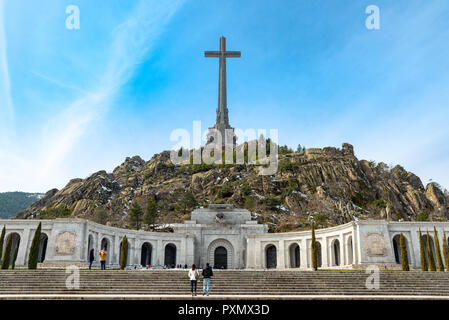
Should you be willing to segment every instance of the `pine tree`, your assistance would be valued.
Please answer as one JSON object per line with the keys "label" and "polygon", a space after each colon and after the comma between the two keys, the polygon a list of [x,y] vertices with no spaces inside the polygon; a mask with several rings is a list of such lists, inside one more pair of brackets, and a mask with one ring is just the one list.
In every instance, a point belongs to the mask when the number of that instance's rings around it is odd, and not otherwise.
{"label": "pine tree", "polygon": [[158,210],[157,204],[155,200],[153,200],[148,203],[146,208],[145,213],[143,220],[144,224],[146,224],[148,228],[148,229],[152,229],[152,226],[155,222],[155,220],[157,216],[157,208]]}
{"label": "pine tree", "polygon": [[420,250],[421,268],[422,271],[428,271],[428,267],[426,257],[426,253],[424,249],[424,245],[421,232],[419,228],[419,234]]}
{"label": "pine tree", "polygon": [[2,260],[2,254],[4,241],[6,229],[5,230],[5,226],[4,225],[0,236],[0,263]]}
{"label": "pine tree", "polygon": [[177,204],[178,210],[183,212],[183,214],[186,214],[188,209],[193,209],[196,205],[197,207],[197,202],[193,194],[189,191],[188,191],[184,193],[181,199]]}
{"label": "pine tree", "polygon": [[128,213],[128,219],[131,226],[133,228],[137,230],[140,230],[144,214],[143,210],[138,203],[134,201],[131,206]]}
{"label": "pine tree", "polygon": [[443,251],[444,259],[446,267],[446,270],[449,271],[449,247],[447,241],[446,235],[444,231],[443,236]]}
{"label": "pine tree", "polygon": [[122,240],[121,247],[120,267],[121,270],[124,270],[127,264],[128,246],[128,241],[126,236],[126,234]]}
{"label": "pine tree", "polygon": [[41,234],[41,224],[40,222],[34,234],[34,236],[31,245],[28,260],[28,269],[37,269],[38,258],[40,246]]}
{"label": "pine tree", "polygon": [[318,269],[317,262],[317,250],[315,236],[315,225],[313,221],[312,224],[312,241],[311,245],[312,253],[312,266],[315,271],[319,270]]}
{"label": "pine tree", "polygon": [[402,270],[405,271],[409,271],[409,266],[408,259],[407,248],[405,243],[405,239],[402,233],[400,235],[400,242],[401,256],[401,260]]}
{"label": "pine tree", "polygon": [[13,238],[12,234],[10,235],[9,235],[2,262],[1,269],[8,269],[10,264],[10,259],[12,243],[12,238]]}
{"label": "pine tree", "polygon": [[435,245],[436,255],[436,256],[438,268],[438,271],[444,272],[444,265],[441,253],[439,241],[438,236],[438,235],[435,225],[434,228]]}
{"label": "pine tree", "polygon": [[19,245],[17,245],[14,252],[12,264],[12,269],[15,269],[15,265],[18,253]]}
{"label": "pine tree", "polygon": [[429,271],[436,271],[436,267],[434,257],[429,234],[427,230],[427,254],[429,266]]}

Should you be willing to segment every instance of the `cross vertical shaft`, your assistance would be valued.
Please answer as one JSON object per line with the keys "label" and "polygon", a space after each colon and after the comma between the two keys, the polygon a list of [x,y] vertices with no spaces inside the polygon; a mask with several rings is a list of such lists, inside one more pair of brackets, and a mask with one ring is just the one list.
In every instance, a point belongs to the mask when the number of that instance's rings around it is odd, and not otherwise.
{"label": "cross vertical shaft", "polygon": [[227,100],[226,70],[226,59],[234,57],[241,57],[241,51],[226,51],[226,39],[223,35],[220,39],[220,51],[205,51],[205,57],[219,57],[219,75],[218,98],[218,102],[216,123],[214,128],[218,129],[222,133],[222,137],[224,137],[224,130],[230,128],[228,115]]}

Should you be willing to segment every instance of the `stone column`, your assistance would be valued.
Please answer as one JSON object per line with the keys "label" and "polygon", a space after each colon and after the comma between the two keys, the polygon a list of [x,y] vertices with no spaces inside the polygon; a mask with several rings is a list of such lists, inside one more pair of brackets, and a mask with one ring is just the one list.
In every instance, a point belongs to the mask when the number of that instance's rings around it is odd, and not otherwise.
{"label": "stone column", "polygon": [[163,247],[162,240],[158,239],[157,241],[157,245],[156,256],[157,257],[156,261],[156,265],[161,266],[163,266],[164,262],[163,255]]}
{"label": "stone column", "polygon": [[339,237],[340,247],[340,266],[346,265],[347,263],[347,257],[345,256],[345,252],[348,250],[345,250],[345,243],[343,235],[343,233],[340,233]]}
{"label": "stone column", "polygon": [[[21,235],[21,239],[20,240],[18,253],[16,263],[18,265],[25,265],[27,262],[27,253],[29,252],[28,248],[30,243],[30,238],[31,234],[35,235],[32,233],[30,228],[25,228],[27,229],[24,229]],[[6,246],[7,241],[8,237],[6,235],[4,241],[4,246]],[[4,248],[3,248],[3,254],[4,252]]]}
{"label": "stone column", "polygon": [[277,269],[281,269],[281,270],[285,269],[285,244],[284,240],[280,239],[278,243],[279,243],[278,261]]}
{"label": "stone column", "polygon": [[330,266],[329,259],[329,250],[328,241],[327,237],[322,237],[321,245],[322,263],[322,267],[328,267]]}
{"label": "stone column", "polygon": [[308,261],[309,257],[306,238],[302,239],[301,239],[299,243],[300,247],[300,269],[307,269],[308,267]]}

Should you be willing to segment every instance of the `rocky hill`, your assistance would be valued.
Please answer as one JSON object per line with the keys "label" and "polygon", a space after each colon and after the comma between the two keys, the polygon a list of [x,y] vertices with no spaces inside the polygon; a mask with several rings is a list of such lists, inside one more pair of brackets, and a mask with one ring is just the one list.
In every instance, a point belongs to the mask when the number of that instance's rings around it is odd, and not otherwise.
{"label": "rocky hill", "polygon": [[[269,224],[271,231],[281,231],[298,230],[309,227],[312,217],[319,226],[331,226],[359,219],[416,220],[447,220],[449,216],[449,194],[434,183],[424,186],[419,177],[399,166],[390,169],[386,164],[356,159],[351,144],[343,144],[341,148],[328,147],[321,149],[310,149],[298,153],[284,150],[279,156],[279,167],[277,173],[271,176],[261,176],[254,165],[172,165],[168,151],[155,155],[147,162],[137,156],[127,159],[111,173],[100,171],[85,179],[73,179],[61,190],[54,189],[47,192],[45,196],[17,215],[17,218],[28,218],[81,217],[114,226],[128,227],[127,215],[132,202],[136,202],[144,209],[149,202],[155,200],[158,208],[157,223],[181,222],[189,217],[189,212],[196,206],[205,206],[209,203],[229,203],[249,209],[260,222]],[[185,201],[186,194],[193,195],[195,201]]]}

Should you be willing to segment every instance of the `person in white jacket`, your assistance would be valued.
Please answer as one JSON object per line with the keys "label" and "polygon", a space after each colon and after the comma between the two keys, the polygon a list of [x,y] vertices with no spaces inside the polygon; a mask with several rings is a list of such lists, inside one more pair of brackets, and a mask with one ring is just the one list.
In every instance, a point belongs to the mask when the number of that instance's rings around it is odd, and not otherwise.
{"label": "person in white jacket", "polygon": [[191,289],[192,296],[196,296],[197,286],[197,281],[199,277],[199,273],[194,263],[188,273],[189,279],[190,279]]}

